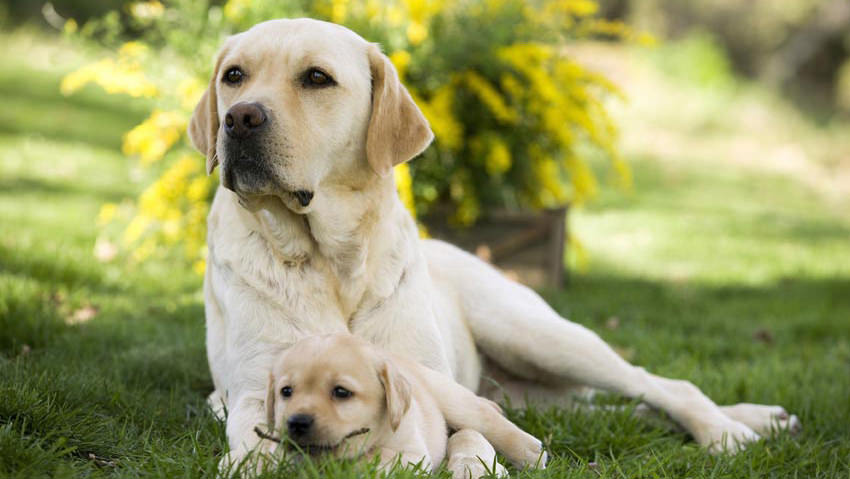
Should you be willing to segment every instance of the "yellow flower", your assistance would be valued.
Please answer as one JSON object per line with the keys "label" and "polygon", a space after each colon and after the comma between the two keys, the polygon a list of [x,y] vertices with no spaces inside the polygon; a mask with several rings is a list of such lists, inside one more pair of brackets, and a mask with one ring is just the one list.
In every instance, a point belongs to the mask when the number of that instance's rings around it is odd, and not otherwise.
{"label": "yellow flower", "polygon": [[187,121],[184,113],[176,111],[166,111],[154,110],[150,117],[125,134],[122,146],[122,150],[125,155],[138,155],[142,164],[146,165],[160,160],[182,134],[186,127]]}
{"label": "yellow flower", "polygon": [[410,173],[409,166],[405,163],[401,163],[394,168],[394,174],[397,190],[401,200],[406,209],[407,209],[415,219],[416,216],[416,211],[412,186],[412,178]]}
{"label": "yellow flower", "polygon": [[141,1],[132,3],[127,6],[130,13],[134,18],[147,21],[155,19],[161,16],[164,12],[164,8],[163,4],[156,0],[150,1]]}
{"label": "yellow flower", "polygon": [[416,102],[429,122],[435,136],[442,146],[448,149],[457,150],[462,146],[463,136],[463,125],[455,118],[453,109],[455,89],[452,83],[447,83],[436,90],[430,101],[425,101],[414,96]]}
{"label": "yellow flower", "polygon": [[66,34],[71,34],[75,33],[78,29],[78,24],[73,18],[69,18],[64,24],[63,29]]}
{"label": "yellow flower", "polygon": [[335,23],[343,23],[346,17],[347,9],[347,0],[333,0],[331,8],[331,21]]}
{"label": "yellow flower", "polygon": [[118,205],[114,203],[106,203],[101,206],[98,214],[96,222],[100,226],[110,223],[115,217],[118,211]]}
{"label": "yellow flower", "polygon": [[507,144],[502,140],[497,138],[493,138],[490,143],[489,147],[489,151],[485,159],[485,167],[488,173],[493,176],[498,176],[509,170],[512,164],[511,154]]}
{"label": "yellow flower", "polygon": [[190,201],[200,202],[205,201],[209,194],[212,184],[211,176],[199,176],[192,180],[187,189],[186,196]]}
{"label": "yellow flower", "polygon": [[206,261],[202,259],[198,260],[193,263],[193,269],[199,276],[203,276],[205,272],[206,268]]}
{"label": "yellow flower", "polygon": [[418,45],[427,38],[428,32],[425,26],[420,22],[416,21],[412,21],[408,26],[406,33],[408,39],[412,45]]}
{"label": "yellow flower", "polygon": [[94,83],[102,87],[109,94],[124,93],[134,97],[153,97],[158,93],[154,84],[148,80],[140,66],[131,56],[139,54],[139,48],[134,45],[128,47],[126,43],[122,48],[125,52],[118,61],[108,58],[86,65],[64,77],[60,85],[60,91],[66,96],[73,93],[89,83]]}
{"label": "yellow flower", "polygon": [[578,204],[582,203],[587,199],[594,197],[597,193],[598,187],[596,179],[586,162],[582,161],[574,156],[567,156],[566,165],[570,173],[571,181],[574,190],[573,201]]}
{"label": "yellow flower", "polygon": [[224,17],[231,22],[237,22],[243,19],[244,16],[250,5],[251,0],[228,0],[223,9]]}
{"label": "yellow flower", "polygon": [[589,16],[595,14],[598,10],[598,4],[592,0],[562,0],[557,3],[563,11],[581,17]]}
{"label": "yellow flower", "polygon": [[512,124],[517,122],[518,118],[517,112],[509,107],[507,105],[497,90],[491,86],[489,82],[483,77],[475,72],[470,70],[463,74],[463,79],[472,91],[485,105],[496,118],[502,122]]}
{"label": "yellow flower", "polygon": [[122,237],[122,241],[125,246],[128,246],[138,241],[148,228],[152,220],[146,216],[138,215],[133,218],[125,229]]}
{"label": "yellow flower", "polygon": [[143,43],[136,41],[130,41],[125,43],[119,48],[118,52],[120,56],[128,58],[137,58],[142,56],[147,53],[148,47]]}
{"label": "yellow flower", "polygon": [[411,54],[404,50],[399,50],[389,55],[389,58],[395,67],[398,72],[399,78],[404,78],[411,60]]}
{"label": "yellow flower", "polygon": [[390,26],[396,26],[401,25],[405,18],[405,14],[402,8],[396,5],[392,5],[388,7],[386,15],[387,21]]}
{"label": "yellow flower", "polygon": [[181,108],[182,108],[188,111],[192,111],[200,99],[206,87],[197,77],[189,77],[182,80],[177,87],[177,94],[180,100]]}

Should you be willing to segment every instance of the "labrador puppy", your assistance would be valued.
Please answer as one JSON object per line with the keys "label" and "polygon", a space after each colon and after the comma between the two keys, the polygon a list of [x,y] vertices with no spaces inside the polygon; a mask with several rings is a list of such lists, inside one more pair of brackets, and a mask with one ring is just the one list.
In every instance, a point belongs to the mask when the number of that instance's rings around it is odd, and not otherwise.
{"label": "labrador puppy", "polygon": [[781,407],[744,404],[720,408],[688,381],[665,379],[626,362],[593,332],[556,314],[535,292],[507,278],[475,257],[443,242],[420,239],[415,222],[397,196],[391,168],[420,154],[434,138],[428,123],[400,81],[392,64],[379,48],[342,26],[308,19],[266,21],[226,40],[217,57],[211,80],[190,121],[189,133],[194,146],[206,155],[208,172],[221,165],[221,180],[208,219],[208,265],[204,283],[207,353],[215,389],[209,401],[216,410],[228,409],[226,432],[234,459],[262,445],[253,428],[265,422],[267,375],[280,351],[309,335],[348,332],[389,352],[403,355],[489,398],[562,404],[589,386],[644,400],[650,406],[664,411],[710,451],[732,451],[777,429],[796,428],[798,421]]}
{"label": "labrador puppy", "polygon": [[[485,465],[497,465],[492,444],[517,466],[545,467],[546,455],[539,440],[524,432],[502,416],[499,408],[495,403],[475,395],[446,376],[411,361],[392,356],[349,334],[306,337],[284,352],[271,373],[266,403],[268,423],[273,432],[281,431],[301,451],[313,454],[321,453],[341,457],[379,456],[382,467],[389,468],[399,460],[402,464],[419,465],[429,471],[442,462],[447,450],[447,427],[463,433],[454,435],[449,447],[449,468],[455,475],[478,477],[486,473]],[[461,440],[476,443],[484,454],[470,457],[468,445],[457,446]],[[499,473],[505,474],[504,468],[497,466]]]}

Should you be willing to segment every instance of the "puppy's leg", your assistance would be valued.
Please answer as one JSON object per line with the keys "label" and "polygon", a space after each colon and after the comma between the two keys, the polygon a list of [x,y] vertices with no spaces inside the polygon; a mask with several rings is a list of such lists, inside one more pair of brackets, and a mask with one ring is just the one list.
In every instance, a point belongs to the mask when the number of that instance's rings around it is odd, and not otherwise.
{"label": "puppy's leg", "polygon": [[759,439],[758,435],[746,425],[727,416],[692,384],[658,377],[626,362],[594,333],[582,326],[568,321],[558,315],[533,290],[507,279],[488,265],[465,253],[456,252],[449,266],[442,264],[441,277],[450,278],[458,293],[467,323],[479,348],[502,368],[522,378],[547,382],[571,381],[641,399],[653,407],[663,410],[693,435],[698,442],[714,451],[723,450],[735,451],[739,444]]}
{"label": "puppy's leg", "polygon": [[447,468],[451,473],[453,479],[478,479],[492,473],[497,477],[507,477],[507,471],[496,459],[496,452],[491,444],[477,431],[470,429],[463,429],[454,433],[449,439],[447,448],[448,454],[448,461]]}

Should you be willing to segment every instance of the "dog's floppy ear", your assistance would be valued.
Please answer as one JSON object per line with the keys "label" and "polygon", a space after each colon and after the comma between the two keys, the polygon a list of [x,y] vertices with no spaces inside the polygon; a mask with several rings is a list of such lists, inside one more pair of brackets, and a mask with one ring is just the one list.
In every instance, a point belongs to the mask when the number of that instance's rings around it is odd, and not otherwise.
{"label": "dog's floppy ear", "polygon": [[381,176],[387,175],[395,165],[408,161],[423,151],[433,139],[433,134],[424,116],[400,81],[394,66],[375,44],[371,44],[368,52],[372,81],[372,106],[366,141],[367,158],[373,170]]}
{"label": "dog's floppy ear", "polygon": [[392,430],[395,431],[398,427],[403,417],[409,409],[411,401],[411,397],[410,386],[408,382],[388,360],[384,360],[379,363],[378,370],[378,375],[385,391],[387,412]]}
{"label": "dog's floppy ear", "polygon": [[266,415],[268,431],[273,435],[277,433],[275,421],[275,403],[276,399],[275,382],[273,374],[270,371],[266,401]]}
{"label": "dog's floppy ear", "polygon": [[206,173],[210,175],[218,164],[218,159],[216,153],[216,146],[219,123],[217,106],[216,83],[220,73],[220,66],[224,52],[222,51],[217,60],[208,88],[204,93],[196,106],[189,123],[188,130],[189,137],[193,145],[198,151],[206,156]]}

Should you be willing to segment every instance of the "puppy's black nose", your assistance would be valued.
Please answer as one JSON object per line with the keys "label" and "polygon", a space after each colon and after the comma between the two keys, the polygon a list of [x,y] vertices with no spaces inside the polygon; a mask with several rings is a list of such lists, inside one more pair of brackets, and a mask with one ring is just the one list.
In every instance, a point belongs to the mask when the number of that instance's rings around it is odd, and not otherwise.
{"label": "puppy's black nose", "polygon": [[225,115],[225,130],[228,136],[240,139],[246,138],[260,127],[265,124],[267,117],[262,107],[259,103],[253,103],[241,102],[232,106]]}
{"label": "puppy's black nose", "polygon": [[313,192],[304,190],[299,190],[293,193],[299,202],[302,207],[308,206],[311,201],[313,197]]}
{"label": "puppy's black nose", "polygon": [[287,419],[287,425],[290,436],[300,436],[306,434],[310,429],[314,421],[313,416],[305,414],[296,414]]}

